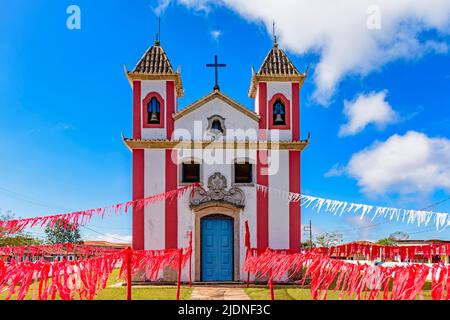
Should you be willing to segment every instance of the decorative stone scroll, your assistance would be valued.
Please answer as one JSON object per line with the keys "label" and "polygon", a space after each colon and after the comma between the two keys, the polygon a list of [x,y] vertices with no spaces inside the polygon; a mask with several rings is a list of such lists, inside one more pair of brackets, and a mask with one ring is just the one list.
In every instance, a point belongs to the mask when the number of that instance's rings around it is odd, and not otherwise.
{"label": "decorative stone scroll", "polygon": [[222,201],[242,209],[245,205],[245,195],[243,191],[239,188],[234,187],[226,190],[227,186],[227,182],[226,178],[220,173],[216,171],[208,180],[208,190],[203,189],[202,187],[197,187],[192,190],[190,198],[190,204],[191,208],[205,203],[212,202],[218,202]]}

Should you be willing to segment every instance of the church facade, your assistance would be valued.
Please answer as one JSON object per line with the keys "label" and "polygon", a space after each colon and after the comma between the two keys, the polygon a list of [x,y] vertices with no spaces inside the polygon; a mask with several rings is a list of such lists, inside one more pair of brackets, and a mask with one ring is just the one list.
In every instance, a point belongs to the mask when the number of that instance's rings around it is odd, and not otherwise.
{"label": "church facade", "polygon": [[[245,281],[247,276],[243,269],[246,252],[244,241],[245,233],[245,221],[249,223],[252,246],[260,248],[288,249],[299,250],[301,245],[301,209],[299,203],[290,203],[271,190],[278,190],[301,193],[300,176],[301,153],[308,144],[310,140],[300,140],[300,90],[307,73],[300,73],[276,42],[268,54],[258,72],[253,71],[250,81],[249,96],[255,100],[254,111],[244,106],[221,91],[217,82],[213,90],[202,98],[182,108],[178,108],[178,100],[184,96],[181,74],[174,70],[160,43],[156,41],[145,53],[132,71],[126,71],[133,93],[133,136],[122,140],[132,152],[133,180],[133,198],[138,199],[174,190],[186,185],[201,184],[178,199],[170,199],[133,210],[133,248],[139,250],[182,248],[188,246],[189,232],[193,234],[192,272],[194,281]],[[174,275],[168,272],[161,272],[161,279],[173,281]],[[182,271],[182,281],[188,281],[188,267]]]}

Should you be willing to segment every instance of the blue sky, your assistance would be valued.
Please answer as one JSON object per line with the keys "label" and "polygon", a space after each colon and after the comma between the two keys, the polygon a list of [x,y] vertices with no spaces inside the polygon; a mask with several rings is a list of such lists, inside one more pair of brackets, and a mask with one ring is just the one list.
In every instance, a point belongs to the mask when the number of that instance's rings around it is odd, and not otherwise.
{"label": "blue sky", "polygon": [[[84,1],[19,0],[12,2],[3,1],[0,13],[0,149],[0,207],[3,212],[11,210],[20,218],[97,207],[131,199],[131,154],[122,143],[120,134],[131,135],[131,90],[122,69],[125,63],[130,70],[155,39],[157,1]],[[349,63],[335,55],[336,49],[323,43],[339,40],[340,36],[325,28],[315,39],[313,30],[306,36],[291,19],[275,13],[281,45],[301,72],[310,67],[309,76],[301,91],[301,131],[304,138],[311,132],[311,143],[302,156],[302,187],[304,193],[349,201],[419,209],[449,197],[450,91],[449,28],[440,24],[439,15],[424,28],[416,27],[413,35],[405,32],[402,39],[412,36],[419,44],[396,46],[379,35],[374,41],[377,45],[362,63],[357,55],[364,44],[357,42],[348,58],[359,62]],[[252,66],[258,68],[273,43],[268,27],[272,18],[262,9],[248,14],[245,5],[211,5],[211,1],[184,0],[161,7],[162,21],[161,43],[175,68],[181,64],[185,96],[178,104],[182,107],[209,93],[214,84],[213,72],[204,67],[216,55],[229,66],[220,72],[221,90],[252,109],[253,101],[247,96]],[[399,229],[411,233],[411,238],[450,238],[448,230],[441,233],[434,232],[432,227],[418,227],[397,223],[387,223],[371,227],[371,221],[303,211],[303,224],[312,219],[314,232],[343,231],[345,241],[382,238]],[[131,232],[131,216],[94,220],[82,232],[85,238],[128,239]],[[76,3],[81,9],[81,30],[70,30],[66,27],[67,7]],[[398,166],[386,166],[385,150],[397,143],[410,154],[397,154]],[[362,104],[372,101],[378,113],[364,120],[356,107],[358,95]],[[394,23],[415,15],[409,12],[391,14],[386,7],[387,20]],[[377,169],[385,179],[381,182],[366,174],[368,166]],[[352,121],[358,128],[345,135],[339,134],[341,126]],[[450,213],[450,201],[432,209]],[[324,80],[333,71],[339,75],[330,83]],[[336,69],[325,69],[334,60]],[[421,141],[424,150],[413,150]],[[411,163],[404,158],[423,158]],[[393,116],[382,115],[387,108]],[[38,237],[43,230],[32,230]],[[213,37],[214,31],[220,31],[218,38]],[[305,23],[305,29],[315,27]]]}

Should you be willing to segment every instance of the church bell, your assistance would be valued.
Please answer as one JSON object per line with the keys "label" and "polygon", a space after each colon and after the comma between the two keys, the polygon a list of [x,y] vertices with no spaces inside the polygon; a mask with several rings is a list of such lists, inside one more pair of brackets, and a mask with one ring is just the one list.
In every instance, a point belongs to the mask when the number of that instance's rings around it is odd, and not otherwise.
{"label": "church bell", "polygon": [[153,123],[157,123],[159,122],[158,115],[156,112],[152,112],[151,115],[150,122]]}
{"label": "church bell", "polygon": [[276,116],[274,122],[276,124],[284,124],[284,121],[281,115],[282,114],[276,114]]}

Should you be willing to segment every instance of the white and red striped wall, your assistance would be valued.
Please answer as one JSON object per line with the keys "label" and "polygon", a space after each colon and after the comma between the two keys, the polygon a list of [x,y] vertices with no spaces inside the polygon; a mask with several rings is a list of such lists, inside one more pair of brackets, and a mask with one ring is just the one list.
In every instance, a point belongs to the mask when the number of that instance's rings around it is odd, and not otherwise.
{"label": "white and red striped wall", "polygon": [[[193,133],[195,120],[200,122],[204,131],[208,124],[207,118],[213,115],[220,115],[225,118],[227,129],[259,129],[268,131],[260,134],[260,139],[275,137],[274,130],[278,130],[279,140],[292,141],[300,140],[299,85],[288,82],[259,82],[255,102],[255,111],[262,117],[258,122],[218,99],[210,101],[200,108],[175,121],[171,117],[175,111],[177,98],[173,81],[144,81],[133,82],[133,139],[170,139],[174,130],[183,129]],[[240,186],[246,196],[245,207],[240,214],[240,273],[241,280],[245,280],[247,275],[243,270],[245,255],[244,239],[245,235],[245,221],[249,221],[252,246],[278,248],[300,249],[301,236],[301,213],[299,203],[289,203],[275,194],[256,192],[256,186]],[[195,215],[189,207],[189,194],[178,200],[168,200],[164,202],[152,204],[144,209],[136,209],[133,213],[133,249],[165,249],[188,246],[189,231],[195,232]],[[146,149],[133,149],[133,198],[136,199],[176,189],[180,186],[178,164],[173,162],[174,158],[181,162],[186,155],[178,151],[172,156],[172,150]],[[292,192],[300,192],[300,151],[279,150],[277,155],[269,151],[250,152],[248,158],[255,166],[254,183]],[[143,123],[143,100],[153,92],[157,92],[164,101],[164,125],[160,128],[146,128]],[[281,130],[271,128],[269,120],[269,102],[277,95],[289,101],[289,123],[288,128]],[[232,164],[202,164],[201,179],[205,187],[209,177],[217,171],[227,178],[229,189],[232,181]],[[261,174],[261,170],[267,167],[267,156],[277,156],[279,160],[277,173],[269,176]],[[187,267],[183,272],[182,280],[188,280]]]}

